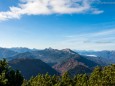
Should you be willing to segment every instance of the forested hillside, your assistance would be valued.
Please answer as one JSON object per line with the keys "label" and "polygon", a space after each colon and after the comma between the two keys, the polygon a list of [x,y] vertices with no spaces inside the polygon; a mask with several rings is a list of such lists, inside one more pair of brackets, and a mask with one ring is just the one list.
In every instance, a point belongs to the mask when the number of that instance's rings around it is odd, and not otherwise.
{"label": "forested hillside", "polygon": [[52,76],[47,73],[43,75],[44,74],[39,74],[35,77],[31,77],[31,78],[32,79],[28,80],[23,79],[23,78],[22,74],[18,71],[14,71],[10,66],[9,68],[7,61],[5,59],[0,61],[0,86],[115,86],[115,65],[112,65],[101,68],[102,67],[96,67],[92,73],[88,75],[84,74],[79,74],[72,77],[67,72],[65,73],[61,76],[54,75]]}
{"label": "forested hillside", "polygon": [[26,81],[26,79],[22,85],[23,86],[115,86],[115,65],[110,65],[112,66],[107,66],[103,68],[98,67],[97,66],[94,70],[90,75],[82,74],[74,75],[76,76],[72,77],[66,72],[64,75],[60,76],[54,76],[56,75],[52,76],[48,75],[49,74],[43,75],[39,74],[38,76],[34,77],[33,76],[30,80]]}

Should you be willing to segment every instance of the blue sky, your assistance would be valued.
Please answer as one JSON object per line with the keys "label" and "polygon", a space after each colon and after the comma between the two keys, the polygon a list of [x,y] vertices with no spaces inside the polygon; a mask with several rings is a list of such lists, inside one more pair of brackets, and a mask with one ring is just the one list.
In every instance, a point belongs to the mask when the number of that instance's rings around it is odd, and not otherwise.
{"label": "blue sky", "polygon": [[15,0],[1,0],[0,3],[0,47],[24,47],[41,49],[50,47],[59,49],[68,48],[80,50],[115,50],[115,4],[114,0]]}

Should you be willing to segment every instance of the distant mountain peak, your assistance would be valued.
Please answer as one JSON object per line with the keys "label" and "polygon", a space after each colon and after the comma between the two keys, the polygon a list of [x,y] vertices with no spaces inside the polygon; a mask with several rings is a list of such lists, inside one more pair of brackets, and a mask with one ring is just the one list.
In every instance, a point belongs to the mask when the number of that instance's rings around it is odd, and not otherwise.
{"label": "distant mountain peak", "polygon": [[45,50],[56,50],[50,47],[49,48],[45,48]]}
{"label": "distant mountain peak", "polygon": [[64,49],[62,49],[62,51],[74,54],[78,54],[72,50],[68,48]]}
{"label": "distant mountain peak", "polygon": [[50,48],[46,48],[43,50],[54,51],[60,51],[60,50],[49,47]]}

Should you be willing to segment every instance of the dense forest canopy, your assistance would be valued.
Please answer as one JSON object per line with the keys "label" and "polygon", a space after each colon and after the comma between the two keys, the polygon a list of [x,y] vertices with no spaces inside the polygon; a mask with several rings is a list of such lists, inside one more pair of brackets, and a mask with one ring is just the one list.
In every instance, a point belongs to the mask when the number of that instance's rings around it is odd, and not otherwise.
{"label": "dense forest canopy", "polygon": [[73,77],[72,77],[66,72],[64,75],[60,76],[52,75],[54,76],[49,75],[48,73],[44,75],[43,74],[39,74],[35,77],[31,77],[29,80],[25,80],[21,74],[20,71],[16,70],[14,70],[10,67],[5,59],[1,60],[0,61],[0,86],[95,86],[93,85],[98,86],[115,86],[115,65],[112,65],[101,68],[102,67],[96,67],[93,72],[89,75],[85,74],[79,74]]}

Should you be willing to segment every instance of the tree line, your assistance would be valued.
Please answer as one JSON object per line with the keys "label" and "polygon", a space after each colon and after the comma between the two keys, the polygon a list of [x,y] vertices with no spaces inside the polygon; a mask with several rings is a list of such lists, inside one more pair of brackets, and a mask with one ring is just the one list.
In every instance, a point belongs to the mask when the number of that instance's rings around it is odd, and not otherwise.
{"label": "tree line", "polygon": [[102,68],[103,67],[96,67],[91,74],[77,74],[77,75],[73,77],[67,72],[61,76],[52,75],[54,76],[52,76],[47,73],[48,74],[42,75],[44,74],[39,74],[35,77],[31,77],[29,80],[25,80],[20,71],[16,70],[14,70],[9,66],[7,61],[4,59],[2,60],[0,60],[0,86],[115,86],[115,65],[106,66]]}

